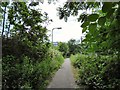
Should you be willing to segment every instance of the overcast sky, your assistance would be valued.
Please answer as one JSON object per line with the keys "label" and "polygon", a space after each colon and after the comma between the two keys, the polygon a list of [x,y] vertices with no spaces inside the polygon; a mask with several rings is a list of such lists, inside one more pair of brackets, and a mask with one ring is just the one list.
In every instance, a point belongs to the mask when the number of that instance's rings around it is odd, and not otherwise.
{"label": "overcast sky", "polygon": [[[79,26],[81,25],[79,21],[78,23],[76,17],[70,17],[66,23],[63,18],[63,20],[60,20],[58,16],[57,17],[58,11],[56,9],[58,8],[56,7],[63,6],[63,3],[67,0],[59,0],[59,2],[55,4],[48,4],[47,2],[43,2],[45,3],[39,6],[44,10],[42,11],[44,11],[48,13],[49,18],[53,20],[53,22],[52,22],[47,26],[48,30],[52,30],[52,28],[61,27],[63,28],[61,29],[54,29],[53,40],[55,42],[59,41],[66,42],[70,40],[70,39],[74,39],[79,40],[82,34],[82,28]],[[48,34],[51,34],[51,31],[49,31]],[[49,38],[51,42],[51,37],[49,37]]]}

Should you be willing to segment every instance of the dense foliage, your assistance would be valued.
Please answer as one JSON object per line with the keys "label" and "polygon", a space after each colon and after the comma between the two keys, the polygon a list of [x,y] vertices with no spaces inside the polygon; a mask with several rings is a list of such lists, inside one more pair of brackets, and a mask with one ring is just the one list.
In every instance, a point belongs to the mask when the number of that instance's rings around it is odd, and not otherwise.
{"label": "dense foliage", "polygon": [[[110,88],[120,89],[120,77],[119,73],[120,65],[119,66],[120,60],[120,24],[120,2],[66,2],[66,4],[61,8],[60,6],[59,11],[59,15],[60,19],[64,19],[63,18],[67,21],[67,18],[71,15],[75,16],[79,15],[78,19],[78,23],[79,21],[83,24],[80,26],[84,29],[82,29],[83,34],[86,34],[86,36],[84,40],[83,40],[81,44],[82,48],[82,53],[85,55],[75,55],[75,63],[74,61],[75,66],[79,68],[80,70],[80,78],[81,82],[84,82],[84,84],[88,85],[93,88],[97,88],[101,89]],[[81,14],[79,14],[79,10],[83,10],[85,11]]]}
{"label": "dense foliage", "polygon": [[37,2],[26,3],[24,2],[14,2],[10,3],[6,2],[2,2],[0,7],[1,11],[3,15],[2,20],[2,34],[1,32],[2,40],[2,66],[2,88],[6,90],[6,88],[29,88],[33,90],[38,90],[42,88],[46,88],[46,86],[51,75],[59,68],[63,61],[63,58],[61,53],[55,50],[51,49],[50,48],[50,44],[48,40],[47,31],[46,27],[44,27],[40,24],[45,23],[46,23],[49,18],[48,19],[47,13],[42,13],[42,11],[36,8],[35,7],[40,4]]}
{"label": "dense foliage", "polygon": [[42,59],[40,58],[38,58],[36,59],[37,63],[33,63],[31,58],[27,56],[25,56],[25,55],[20,58],[16,58],[16,57],[12,55],[8,55],[5,57],[3,57],[3,64],[2,62],[3,69],[3,73],[2,71],[3,76],[2,79],[3,77],[2,84],[2,88],[6,90],[6,88],[24,88],[22,89],[28,88],[32,90],[33,89],[38,90],[43,88],[47,88],[46,87],[48,83],[49,78],[50,79],[52,74],[58,69],[60,68],[61,64],[62,64],[64,59],[61,53],[55,50],[50,49],[47,56],[43,61],[39,62],[38,61]]}
{"label": "dense foliage", "polygon": [[82,53],[81,52],[80,42],[74,39],[70,39],[72,40],[69,40],[67,44],[68,44],[69,50],[68,55],[70,58],[71,53],[72,54]]}
{"label": "dense foliage", "polygon": [[61,53],[62,51],[63,56],[66,57],[67,57],[69,50],[69,48],[67,44],[68,43],[60,42],[58,44],[58,49]]}
{"label": "dense foliage", "polygon": [[87,55],[81,54],[77,54],[75,55],[71,55],[71,57],[70,58],[74,67],[79,69],[79,73],[78,71],[79,76],[79,80],[77,81],[79,86],[84,85],[86,85],[90,87],[88,88],[104,89],[113,88],[111,89],[115,88],[113,89],[118,90],[120,89],[120,78],[119,80],[120,76],[120,69],[119,64],[120,66],[120,61],[118,61],[116,56],[103,56],[103,55],[99,57],[98,57],[94,55]]}
{"label": "dense foliage", "polygon": [[[75,16],[79,14],[79,10],[84,10],[86,11],[79,15],[78,21],[81,21],[81,23],[84,23],[80,26],[84,29],[82,31],[87,34],[83,44],[85,44],[87,48],[86,50],[88,50],[85,52],[94,52],[98,54],[117,54],[119,56],[120,50],[119,44],[120,42],[119,37],[120,39],[119,34],[120,29],[119,24],[120,19],[119,15],[120,3],[118,2],[66,2],[66,3],[63,8],[59,8],[59,11],[60,19],[64,18],[67,19],[70,15],[74,15]],[[91,14],[90,12],[89,10],[91,10]]]}
{"label": "dense foliage", "polygon": [[63,56],[66,57],[70,57],[71,54],[74,54],[81,53],[81,49],[80,42],[74,39],[71,39],[67,42],[58,42],[58,45],[54,47],[61,52],[62,52]]}

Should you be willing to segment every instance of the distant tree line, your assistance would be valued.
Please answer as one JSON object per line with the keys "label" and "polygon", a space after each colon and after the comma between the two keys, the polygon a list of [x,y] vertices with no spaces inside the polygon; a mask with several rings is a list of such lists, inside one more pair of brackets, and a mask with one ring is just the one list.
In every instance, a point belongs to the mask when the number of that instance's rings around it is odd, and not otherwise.
{"label": "distant tree line", "polygon": [[57,49],[61,52],[62,52],[64,57],[70,57],[71,54],[75,55],[75,54],[83,52],[81,51],[81,47],[80,42],[74,39],[71,39],[67,42],[58,42],[58,44]]}

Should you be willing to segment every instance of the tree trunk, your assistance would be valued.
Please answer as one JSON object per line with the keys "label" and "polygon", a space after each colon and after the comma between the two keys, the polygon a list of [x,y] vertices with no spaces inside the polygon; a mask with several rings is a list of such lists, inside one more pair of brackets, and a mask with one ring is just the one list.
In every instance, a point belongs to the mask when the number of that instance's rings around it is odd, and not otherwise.
{"label": "tree trunk", "polygon": [[5,18],[6,10],[6,6],[5,6],[3,18],[3,25],[2,34],[2,38],[3,36],[5,23]]}

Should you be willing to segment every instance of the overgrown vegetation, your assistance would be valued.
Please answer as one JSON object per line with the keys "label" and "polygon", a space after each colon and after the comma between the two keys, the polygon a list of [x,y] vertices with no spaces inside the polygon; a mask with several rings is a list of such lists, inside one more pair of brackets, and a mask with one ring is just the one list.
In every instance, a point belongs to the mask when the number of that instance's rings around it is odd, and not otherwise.
{"label": "overgrown vegetation", "polygon": [[120,66],[119,68],[120,63],[117,59],[116,56],[100,56],[98,57],[94,55],[87,55],[78,54],[74,55],[71,55],[70,60],[71,58],[72,63],[75,68],[79,69],[79,77],[78,82],[77,80],[79,86],[84,85],[86,85],[90,87],[88,88],[104,89],[113,88],[111,89],[115,88],[113,89],[119,90],[120,88],[120,79],[119,81],[120,76],[119,71],[120,73]]}
{"label": "overgrown vegetation", "polygon": [[73,55],[77,53],[81,53],[81,49],[80,42],[74,39],[70,39],[72,40],[69,40],[67,44],[68,44],[69,49],[68,56],[69,56],[69,58],[72,53]]}
{"label": "overgrown vegetation", "polygon": [[[120,2],[66,2],[66,4],[61,8],[60,6],[59,11],[59,15],[60,19],[63,19],[64,18],[66,22],[67,20],[67,18],[71,15],[75,16],[79,15],[78,19],[79,20],[77,21],[82,23],[81,27],[83,28],[82,30],[83,34],[86,34],[85,39],[82,41],[81,46],[81,54],[75,55],[76,56],[71,56],[72,62],[73,60],[73,65],[77,68],[79,68],[79,72],[80,76],[79,80],[81,84],[84,84],[89,86],[93,88],[102,89],[115,88],[113,89],[119,90],[120,88],[120,76],[119,71],[120,67],[119,63],[120,63],[120,25],[119,27],[120,21]],[[79,10],[83,10],[86,11],[81,14],[79,14]]]}
{"label": "overgrown vegetation", "polygon": [[5,57],[3,57],[3,64],[2,62],[3,69],[3,73],[2,71],[3,76],[2,87],[3,89],[10,88],[24,88],[22,89],[28,88],[32,90],[33,89],[37,89],[37,90],[39,89],[46,88],[51,77],[56,70],[58,70],[63,62],[64,58],[62,57],[61,53],[55,50],[50,49],[47,56],[43,61],[39,62],[37,61],[41,60],[41,58],[37,58],[36,61],[38,62],[34,63],[33,63],[31,58],[27,56],[23,56],[20,58],[16,58],[16,57],[12,55],[8,55]]}
{"label": "overgrown vegetation", "polygon": [[66,57],[70,57],[71,54],[81,53],[81,49],[80,42],[74,39],[70,39],[67,43],[63,42],[58,42],[58,46],[56,47],[55,48],[61,52],[62,52],[63,56]]}
{"label": "overgrown vegetation", "polygon": [[[41,89],[47,86],[48,80],[54,71],[55,71],[59,68],[63,61],[62,53],[65,57],[71,55],[71,59],[74,67],[79,69],[79,77],[78,81],[80,86],[82,84],[87,85],[91,88],[103,89],[105,90],[109,88],[113,88],[119,90],[120,88],[120,44],[120,6],[120,2],[66,2],[63,8],[59,8],[59,15],[60,19],[65,19],[65,22],[70,15],[76,16],[79,15],[79,10],[85,10],[78,18],[78,22],[82,23],[81,27],[83,28],[82,30],[83,34],[87,34],[81,44],[76,44],[76,40],[70,40],[67,44],[63,43],[59,44],[58,49],[61,53],[56,50],[50,48],[50,45],[47,34],[47,28],[40,24],[49,22],[49,18],[46,12],[42,13],[42,11],[34,7],[40,4],[37,2],[32,2],[28,3],[22,2],[14,2],[10,3],[6,2],[2,2],[0,5],[0,19],[2,27],[1,35],[2,37],[2,52],[3,50],[2,59],[3,64],[2,67],[3,75],[2,85],[3,89],[10,88],[20,88]],[[88,13],[89,9],[91,12]]]}
{"label": "overgrown vegetation", "polygon": [[42,11],[35,8],[40,3],[36,2],[27,3],[23,2],[14,2],[10,3],[6,2],[2,2],[1,4],[0,2],[0,9],[3,15],[2,20],[2,34],[1,32],[2,40],[2,70],[2,86],[3,90],[6,90],[7,88],[18,89],[25,89],[27,88],[33,90],[39,90],[43,88],[46,88],[49,79],[54,72],[60,67],[63,62],[63,57],[61,53],[55,50],[50,48],[50,44],[48,38],[47,34],[46,36],[47,31],[46,27],[44,27],[40,24],[45,23],[47,23],[48,18],[47,13],[42,13]]}
{"label": "overgrown vegetation", "polygon": [[63,56],[66,57],[68,56],[69,49],[68,44],[63,42],[59,42],[57,48],[61,53],[62,51]]}

